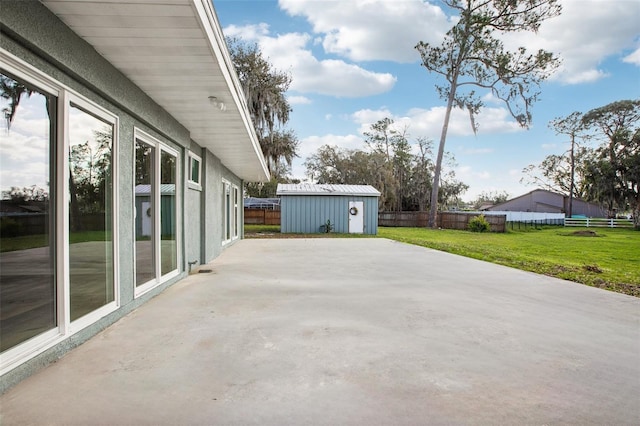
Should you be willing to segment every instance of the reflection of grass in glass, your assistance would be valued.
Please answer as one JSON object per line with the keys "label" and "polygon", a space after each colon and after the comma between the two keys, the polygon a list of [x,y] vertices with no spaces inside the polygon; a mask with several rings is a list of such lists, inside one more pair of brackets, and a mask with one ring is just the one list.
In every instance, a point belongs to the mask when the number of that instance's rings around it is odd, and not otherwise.
{"label": "reflection of grass in glass", "polygon": [[136,239],[136,241],[148,241],[152,238],[149,236],[137,236]]}
{"label": "reflection of grass in glass", "polygon": [[70,244],[93,241],[109,241],[111,238],[110,232],[106,231],[85,231],[81,232],[74,232],[70,233],[69,240]]}
{"label": "reflection of grass in glass", "polygon": [[0,252],[7,252],[40,247],[44,247],[48,245],[48,235],[42,234],[36,235],[30,235],[7,238],[2,238],[0,245]]}
{"label": "reflection of grass in glass", "polygon": [[[39,234],[37,235],[31,235],[8,238],[2,238],[0,245],[0,252],[6,252],[29,249],[32,248],[44,247],[48,245],[48,236],[44,234]],[[82,232],[74,232],[70,234],[69,240],[70,244],[93,241],[108,241],[111,237],[111,233],[106,231],[86,231]]]}

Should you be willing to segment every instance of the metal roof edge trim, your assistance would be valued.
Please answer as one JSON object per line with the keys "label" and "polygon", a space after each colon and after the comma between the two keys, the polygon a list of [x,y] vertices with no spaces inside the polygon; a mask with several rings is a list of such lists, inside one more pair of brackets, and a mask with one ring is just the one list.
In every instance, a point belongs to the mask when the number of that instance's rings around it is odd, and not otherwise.
{"label": "metal roof edge trim", "polygon": [[270,180],[270,174],[253,125],[250,118],[245,98],[238,78],[232,63],[230,55],[213,4],[212,0],[191,0],[194,6],[205,33],[218,63],[222,65],[221,70],[230,90],[234,102],[238,108],[241,117],[254,151],[259,160],[261,166],[265,181]]}
{"label": "metal roof edge trim", "polygon": [[[289,189],[282,189],[278,188],[276,191],[276,195],[302,195],[325,196],[373,196],[380,197],[382,193],[370,185],[357,185],[360,186],[367,187],[372,189],[374,191],[325,191],[321,192],[297,188]],[[351,186],[349,185],[332,185],[335,186]]]}
{"label": "metal roof edge trim", "polygon": [[382,195],[379,193],[363,193],[355,192],[349,193],[345,192],[333,193],[304,192],[286,191],[279,191],[275,194],[279,196],[282,195],[302,195],[325,196],[366,196],[373,197],[371,196],[379,197]]}

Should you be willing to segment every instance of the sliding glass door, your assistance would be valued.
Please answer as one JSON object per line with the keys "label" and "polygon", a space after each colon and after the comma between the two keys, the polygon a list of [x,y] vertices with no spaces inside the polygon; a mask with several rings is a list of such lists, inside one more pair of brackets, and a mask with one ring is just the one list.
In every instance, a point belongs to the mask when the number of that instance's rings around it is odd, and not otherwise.
{"label": "sliding glass door", "polygon": [[135,233],[136,240],[135,245],[136,260],[135,265],[136,274],[135,278],[136,286],[140,286],[156,278],[154,249],[155,207],[155,193],[151,190],[155,179],[155,147],[137,138],[135,145]]}
{"label": "sliding glass door", "polygon": [[0,110],[6,112],[0,125],[0,249],[0,353],[57,326],[56,243],[55,208],[57,195],[55,191],[56,173],[55,163],[57,104],[57,97],[16,77],[4,73],[0,74],[2,85],[2,95],[0,99]]}
{"label": "sliding glass door", "polygon": [[73,333],[117,308],[116,272],[114,230],[117,224],[114,177],[118,118],[110,112],[46,76],[38,75],[4,54],[0,63],[10,69],[0,68],[0,108],[5,116],[0,125],[0,338],[1,366],[18,361],[44,345]]}
{"label": "sliding glass door", "polygon": [[112,149],[114,129],[112,124],[105,121],[78,105],[71,103],[69,110],[69,186],[68,194],[69,206],[69,271],[70,317],[73,321],[109,303],[114,301],[113,252],[113,216]]}
{"label": "sliding glass door", "polygon": [[141,294],[160,283],[163,279],[178,273],[179,258],[178,224],[178,208],[178,153],[144,132],[136,131],[135,152],[135,225],[136,243],[135,247],[136,287],[136,294]]}
{"label": "sliding glass door", "polygon": [[176,216],[177,160],[177,155],[164,149],[161,149],[160,162],[161,179],[160,186],[160,253],[161,275],[165,275],[177,269],[177,252]]}

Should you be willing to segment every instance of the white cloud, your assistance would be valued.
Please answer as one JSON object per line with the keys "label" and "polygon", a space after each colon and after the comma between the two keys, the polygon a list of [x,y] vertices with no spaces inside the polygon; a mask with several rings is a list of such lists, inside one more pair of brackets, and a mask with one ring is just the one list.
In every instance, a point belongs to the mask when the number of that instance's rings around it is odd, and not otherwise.
{"label": "white cloud", "polygon": [[510,169],[505,173],[501,173],[497,172],[493,173],[485,170],[477,170],[471,166],[460,166],[455,169],[457,178],[469,185],[469,189],[463,194],[462,199],[468,202],[475,201],[481,193],[496,192],[501,192],[505,191],[509,194],[509,199],[529,192],[532,188],[519,183],[519,178],[522,174],[521,170]]}
{"label": "white cloud", "polygon": [[[4,191],[14,186],[19,187],[26,187],[34,185],[45,187],[50,179],[49,170],[50,121],[46,115],[45,98],[37,93],[30,96],[23,96],[17,109],[9,131],[4,124],[0,127],[0,180],[1,186],[0,190]],[[0,110],[9,105],[3,98],[0,102]]]}
{"label": "white cloud", "polygon": [[326,145],[335,146],[346,149],[362,149],[364,144],[362,137],[355,135],[341,135],[327,134],[322,136],[312,136],[304,138],[300,141],[299,152],[300,161],[294,161],[292,168],[292,176],[296,177],[301,179],[305,177],[306,168],[302,164],[310,155],[315,154],[320,147]]}
{"label": "white cloud", "polygon": [[299,105],[310,104],[312,103],[311,99],[308,98],[304,96],[289,96],[287,97],[289,104],[294,105]]}
{"label": "white cloud", "polygon": [[312,24],[314,33],[321,35],[322,44],[326,52],[339,55],[354,61],[387,60],[399,62],[413,62],[419,60],[419,56],[414,47],[418,41],[439,42],[451,25],[448,19],[440,8],[429,3],[418,0],[409,1],[369,0],[323,1],[279,0],[280,8],[292,16],[303,16]]}
{"label": "white cloud", "polygon": [[459,151],[463,154],[468,155],[480,155],[489,154],[494,152],[494,149],[488,148],[463,148]]}
{"label": "white cloud", "polygon": [[228,37],[236,37],[242,40],[247,40],[256,41],[260,38],[269,34],[269,24],[265,23],[257,23],[259,24],[246,25],[242,26],[234,25],[230,25],[223,29],[223,33]]}
{"label": "white cloud", "polygon": [[322,146],[327,145],[336,146],[347,149],[361,149],[363,146],[363,140],[360,136],[354,135],[341,135],[327,134],[322,136],[312,136],[304,138],[300,142],[300,158],[305,159],[316,152]]}
{"label": "white cloud", "polygon": [[459,166],[454,169],[456,174],[456,179],[457,179],[463,182],[472,182],[480,180],[484,180],[483,181],[491,179],[492,176],[490,172],[486,171],[479,171],[475,170],[472,166]]}
{"label": "white cloud", "polygon": [[385,108],[386,109],[373,110],[369,109],[359,110],[352,114],[352,118],[354,122],[361,125],[360,133],[364,133],[364,131],[368,131],[371,124],[388,117],[390,118],[394,117],[391,111]]}
{"label": "white cloud", "polygon": [[35,185],[42,188],[47,188],[50,180],[49,171],[49,163],[31,161],[31,162],[19,164],[17,169],[15,164],[14,166],[3,164],[0,173],[0,182],[2,182],[2,191],[8,190],[12,187],[17,187],[21,188],[28,187]]}
{"label": "white cloud", "polygon": [[[443,11],[436,3],[419,0],[390,1],[384,0],[319,1],[310,0],[279,0],[279,6],[291,16],[301,16],[308,20],[326,52],[340,55],[355,61],[380,60],[400,62],[412,62],[419,59],[414,47],[419,40],[439,44],[453,22],[444,15],[450,10]],[[528,32],[514,33],[504,36],[507,47],[512,49],[523,45],[532,51],[542,48],[558,54],[564,59],[561,68],[553,78],[567,84],[588,83],[607,77],[611,74],[605,69],[601,69],[601,63],[607,58],[634,47],[640,32],[637,24],[640,20],[640,8],[636,1],[586,0],[567,0],[562,2],[563,10],[561,15],[544,22],[537,34]],[[640,65],[640,48],[622,59],[626,62]]]}
{"label": "white cloud", "polygon": [[562,1],[563,10],[562,14],[543,23],[538,34],[526,33],[513,33],[504,37],[506,46],[511,49],[518,46],[525,46],[529,50],[545,49],[559,55],[563,61],[562,66],[552,78],[567,84],[590,83],[607,77],[611,74],[600,66],[605,59],[631,48],[639,35],[640,9],[635,1],[585,0]]}
{"label": "white cloud", "polygon": [[[49,171],[49,137],[44,138],[38,135],[33,135],[19,130],[21,124],[26,125],[30,121],[37,122],[37,120],[25,120],[17,116],[14,124],[18,124],[17,128],[12,127],[10,133],[4,128],[0,130],[0,174],[1,192],[13,187],[28,187],[34,185],[45,187],[50,180]],[[37,123],[34,128],[38,127]]]}
{"label": "white cloud", "polygon": [[96,148],[98,144],[95,138],[95,132],[98,131],[110,132],[110,125],[86,113],[79,109],[71,107],[69,113],[69,142],[71,146],[88,142],[90,147]]}
{"label": "white cloud", "polygon": [[[369,130],[370,126],[378,120],[388,117],[394,120],[398,128],[408,127],[408,131],[412,138],[423,137],[439,140],[446,109],[439,106],[428,109],[412,108],[403,116],[396,116],[387,109],[373,110],[368,109],[358,111],[352,115],[354,122],[359,125],[359,130],[361,134]],[[508,111],[503,108],[483,108],[475,120],[479,127],[478,134],[494,134],[518,132],[523,130],[511,117]],[[469,113],[460,109],[453,109],[451,116],[448,131],[448,136],[470,136],[474,134],[470,123]]]}
{"label": "white cloud", "polygon": [[628,63],[634,64],[635,65],[640,66],[640,48],[637,48],[635,51],[628,55],[623,58],[623,62]]}
{"label": "white cloud", "polygon": [[298,33],[290,33],[273,36],[269,35],[267,26],[262,25],[246,27],[231,26],[224,29],[225,34],[232,36],[238,36],[247,41],[254,41],[258,43],[264,55],[276,69],[291,72],[292,76],[291,90],[301,93],[316,93],[331,96],[350,98],[355,97],[362,97],[384,93],[392,89],[396,82],[396,77],[389,73],[379,73],[370,71],[356,65],[333,59],[320,60],[315,57],[309,47],[312,42],[311,38],[308,34]]}

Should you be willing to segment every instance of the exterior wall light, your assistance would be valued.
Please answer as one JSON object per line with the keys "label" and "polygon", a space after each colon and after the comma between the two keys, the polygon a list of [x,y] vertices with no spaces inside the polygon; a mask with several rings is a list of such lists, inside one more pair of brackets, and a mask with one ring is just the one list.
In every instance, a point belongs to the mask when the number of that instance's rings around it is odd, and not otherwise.
{"label": "exterior wall light", "polygon": [[220,100],[215,96],[209,96],[208,98],[210,103],[216,108],[220,110],[221,111],[226,111],[226,106],[224,102]]}

